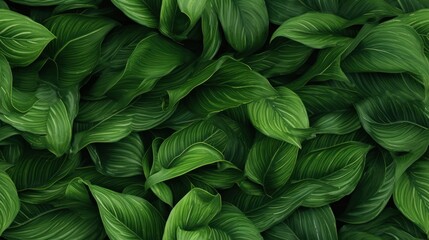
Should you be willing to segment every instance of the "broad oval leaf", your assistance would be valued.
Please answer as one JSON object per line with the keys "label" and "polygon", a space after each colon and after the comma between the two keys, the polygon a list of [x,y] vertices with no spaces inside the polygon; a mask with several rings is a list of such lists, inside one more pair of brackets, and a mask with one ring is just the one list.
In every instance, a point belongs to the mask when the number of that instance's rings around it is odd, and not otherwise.
{"label": "broad oval leaf", "polygon": [[161,239],[162,234],[162,230],[164,226],[164,220],[156,208],[152,206],[149,202],[142,198],[130,195],[118,193],[105,188],[94,185],[89,185],[89,188],[98,205],[102,221],[107,234],[111,240],[112,239]]}
{"label": "broad oval leaf", "polygon": [[271,40],[272,40],[278,37],[285,37],[301,43],[312,48],[321,49],[345,44],[351,40],[351,38],[341,34],[343,29],[346,28],[348,21],[342,18],[332,14],[320,13],[307,13],[302,15],[292,18],[284,22],[272,35]]}
{"label": "broad oval leaf", "polygon": [[252,123],[260,132],[270,137],[290,143],[298,147],[301,147],[301,141],[310,136],[313,130],[309,129],[309,122],[306,110],[304,105],[297,94],[285,87],[279,87],[277,90],[279,95],[273,98],[268,98],[255,102],[250,103],[248,106],[249,116]]}
{"label": "broad oval leaf", "polygon": [[167,220],[162,240],[173,240],[177,239],[177,232],[179,229],[190,230],[208,226],[209,224],[221,210],[222,204],[220,194],[213,195],[199,188],[194,188],[187,193],[174,207]]}
{"label": "broad oval leaf", "polygon": [[260,48],[265,42],[268,32],[269,21],[268,14],[264,0],[214,0],[214,5],[225,35],[227,41],[237,52],[253,52]]}
{"label": "broad oval leaf", "polygon": [[280,141],[261,135],[257,137],[248,155],[245,168],[245,174],[253,181],[263,186],[266,192],[269,194],[278,189],[284,186],[289,179],[295,166],[296,159],[298,155],[298,147],[292,145],[288,143]]}
{"label": "broad oval leaf", "polygon": [[422,229],[425,233],[429,235],[429,224],[427,220],[429,217],[429,205],[428,201],[429,197],[429,177],[427,173],[429,170],[429,159],[427,154],[412,165],[399,179],[395,184],[394,194],[393,195],[395,204],[402,213]]}
{"label": "broad oval leaf", "polygon": [[5,9],[0,9],[0,16],[2,16],[0,23],[0,51],[8,60],[11,65],[18,66],[26,66],[36,60],[44,49],[55,37],[51,32],[42,25],[21,14]]}
{"label": "broad oval leaf", "polygon": [[305,152],[300,154],[298,158],[295,170],[291,178],[293,180],[315,179],[334,187],[335,188],[323,187],[314,191],[305,201],[303,205],[307,207],[320,207],[338,200],[352,192],[358,183],[363,171],[365,158],[367,153],[371,147],[366,144],[358,142],[345,142],[333,146],[322,148],[305,149],[306,145],[303,148]]}
{"label": "broad oval leaf", "polygon": [[285,222],[293,231],[300,239],[309,239],[319,240],[330,239],[334,240],[338,239],[336,227],[336,222],[334,214],[329,206],[324,206],[317,208],[300,208],[295,211],[292,215],[285,220]]}
{"label": "broad oval leaf", "polygon": [[10,177],[4,171],[0,169],[0,213],[1,211],[0,218],[0,236],[6,230],[13,221],[18,213],[20,208],[20,202],[18,196],[17,190],[14,183]]}

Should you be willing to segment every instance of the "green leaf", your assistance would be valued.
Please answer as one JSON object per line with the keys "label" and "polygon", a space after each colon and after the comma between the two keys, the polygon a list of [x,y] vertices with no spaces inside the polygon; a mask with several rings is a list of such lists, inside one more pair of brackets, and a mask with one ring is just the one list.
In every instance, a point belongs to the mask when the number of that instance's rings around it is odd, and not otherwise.
{"label": "green leaf", "polygon": [[318,148],[310,145],[310,149],[306,149],[307,146],[303,146],[304,152],[299,155],[294,173],[291,178],[293,181],[308,179],[316,179],[334,188],[322,187],[314,191],[305,201],[303,205],[307,207],[320,207],[338,200],[352,192],[358,183],[363,171],[364,167],[365,156],[371,147],[369,145],[358,142],[349,141],[340,144],[336,144],[328,147],[322,147]]}
{"label": "green leaf", "polygon": [[9,9],[8,5],[7,4],[4,0],[0,0],[0,9]]}
{"label": "green leaf", "polygon": [[[260,203],[255,205],[251,204],[248,210],[243,210],[248,218],[253,222],[260,231],[266,230],[284,220],[296,209],[314,192],[320,187],[320,185],[310,181],[302,181],[302,182],[289,185],[283,188],[271,198],[267,198],[265,197],[261,199]],[[240,201],[245,201],[245,199],[241,199]]]}
{"label": "green leaf", "polygon": [[98,171],[106,176],[121,177],[128,177],[143,174],[142,160],[144,156],[144,149],[142,141],[139,135],[135,133],[133,133],[128,136],[115,143],[95,144],[88,146],[88,151]]}
{"label": "green leaf", "polygon": [[360,224],[368,222],[372,220],[378,216],[386,206],[393,192],[395,176],[395,165],[391,157],[388,152],[379,150],[373,150],[368,154],[363,175],[351,196],[351,200],[349,201],[345,210],[339,217],[342,221],[353,224]]}
{"label": "green leaf", "polygon": [[304,105],[297,94],[285,87],[277,88],[278,94],[279,95],[273,98],[268,98],[252,103],[248,105],[249,116],[252,123],[260,132],[272,138],[287,142],[298,147],[301,147],[301,141],[310,136],[313,130],[309,129],[309,122],[306,110]]}
{"label": "green leaf", "polygon": [[167,36],[180,41],[186,39],[188,34],[192,30],[199,20],[206,6],[207,0],[192,1],[186,0],[163,0],[161,8],[159,28],[160,32]]}
{"label": "green leaf", "polygon": [[316,115],[311,119],[312,127],[316,129],[316,134],[347,134],[358,130],[361,126],[358,116],[354,110],[350,109],[349,110],[335,111],[329,113]]}
{"label": "green leaf", "polygon": [[211,60],[217,53],[221,45],[222,41],[222,36],[221,36],[219,24],[215,10],[210,2],[210,5],[207,5],[201,17],[201,25],[203,37],[203,51],[201,57],[201,59],[207,60]]}
{"label": "green leaf", "polygon": [[239,240],[256,239],[263,239],[258,230],[252,222],[236,207],[230,204],[223,203],[221,210],[217,216],[210,222],[209,226],[214,229],[224,232],[229,236],[229,239]]}
{"label": "green leaf", "polygon": [[384,97],[378,97],[370,98],[356,105],[356,109],[360,118],[363,127],[374,140],[383,147],[390,151],[405,152],[416,150],[420,148],[424,148],[428,146],[427,140],[429,136],[429,119],[427,113],[425,113],[424,105],[421,101],[415,100],[399,99],[395,96],[386,96]]}
{"label": "green leaf", "polygon": [[30,239],[46,240],[51,239],[76,239],[80,240],[91,239],[102,239],[105,237],[105,233],[99,219],[95,214],[87,213],[85,215],[81,215],[77,212],[66,209],[52,209],[35,215],[23,223],[15,225],[9,228],[3,235],[5,238],[13,240]]}
{"label": "green leaf", "polygon": [[[342,65],[344,71],[351,72],[375,72],[394,73],[411,72],[425,79],[429,74],[429,63],[424,54],[422,40],[416,31],[410,26],[400,22],[394,21],[390,21],[381,24],[373,28],[371,31],[349,55],[343,60]],[[424,80],[426,88],[429,82]],[[410,59],[405,62],[404,59]],[[403,44],[405,42],[408,44]]]}
{"label": "green leaf", "polygon": [[205,84],[197,88],[191,93],[187,99],[187,102],[191,110],[202,115],[214,113],[245,104],[267,97],[275,95],[275,91],[266,78],[257,73],[252,71],[248,66],[232,59],[227,59],[223,66],[215,73],[211,77]]}
{"label": "green leaf", "polygon": [[283,187],[289,179],[293,171],[298,154],[298,147],[292,145],[288,143],[279,141],[265,136],[257,136],[253,145],[250,151],[246,162],[245,173],[251,180],[263,186],[267,193],[271,193],[276,190]]}
{"label": "green leaf", "polygon": [[146,181],[145,186],[146,188],[150,188],[156,184],[182,175],[187,173],[200,167],[222,161],[223,155],[219,151],[207,144],[203,143],[196,143],[186,148],[181,154],[172,159],[167,162],[159,162],[162,168],[158,171],[153,171]]}
{"label": "green leaf", "polygon": [[299,239],[292,229],[284,223],[283,222],[281,223],[276,225],[269,229],[263,233],[263,236],[265,240],[299,240]]}
{"label": "green leaf", "polygon": [[238,52],[245,52],[243,53],[253,52],[263,46],[267,37],[269,21],[267,9],[263,0],[214,0],[214,6],[223,29],[227,42]]}
{"label": "green leaf", "polygon": [[250,66],[253,70],[259,73],[268,78],[277,76],[282,75],[290,74],[296,71],[305,63],[312,53],[312,49],[304,45],[297,42],[291,41],[280,41],[277,43],[273,42],[267,50],[261,53],[255,54],[248,57],[243,60],[246,64]]}
{"label": "green leaf", "polygon": [[314,208],[300,208],[295,211],[290,217],[285,220],[285,222],[294,232],[300,239],[321,239],[319,240],[330,239],[334,240],[338,239],[336,227],[335,217],[330,207],[325,205],[324,207]]}
{"label": "green leaf", "polygon": [[0,14],[2,17],[0,24],[0,48],[0,52],[7,58],[11,65],[18,66],[26,66],[36,60],[49,42],[56,38],[50,31],[40,24],[21,14],[5,9],[0,9]]}
{"label": "green leaf", "polygon": [[345,44],[351,40],[351,38],[342,35],[341,32],[347,26],[348,21],[342,18],[332,14],[318,13],[307,13],[302,15],[292,18],[284,22],[272,35],[271,40],[272,40],[278,37],[285,37],[301,43],[312,48],[321,49]]}
{"label": "green leaf", "polygon": [[270,19],[271,22],[277,25],[281,24],[287,20],[293,17],[301,15],[308,12],[314,12],[312,11],[331,13],[336,13],[338,9],[339,1],[337,0],[314,1],[310,0],[290,0],[286,1],[280,0],[266,0],[267,7]]}
{"label": "green leaf", "polygon": [[105,230],[110,239],[161,239],[162,234],[162,230],[164,226],[164,221],[157,209],[144,199],[135,196],[119,193],[94,185],[89,185],[90,190],[97,203]]}
{"label": "green leaf", "polygon": [[147,27],[154,28],[158,27],[159,16],[162,2],[161,0],[124,0],[126,1],[120,0],[112,0],[112,3],[119,9],[128,17],[134,21],[142,25]]}
{"label": "green leaf", "polygon": [[199,188],[195,188],[190,191],[175,205],[168,218],[166,224],[163,237],[164,240],[173,240],[178,239],[176,234],[179,229],[189,230],[196,229],[207,226],[221,210],[222,205],[220,195],[213,195]]}
{"label": "green leaf", "polygon": [[409,219],[417,225],[429,236],[429,224],[427,220],[429,217],[429,205],[428,201],[429,195],[429,178],[427,174],[429,168],[428,155],[426,155],[412,165],[399,179],[395,184],[394,195],[394,201],[399,210]]}
{"label": "green leaf", "polygon": [[385,0],[344,0],[340,2],[340,8],[338,12],[340,16],[349,19],[353,19],[361,17],[370,17],[381,18],[385,16],[390,17],[396,16],[402,13],[399,9],[386,2]]}
{"label": "green leaf", "polygon": [[[45,24],[57,37],[52,43],[48,45],[46,51],[58,70],[58,77],[54,77],[54,84],[61,88],[69,87],[78,84],[93,71],[98,62],[100,54],[100,46],[107,33],[117,25],[115,21],[105,18],[96,18],[82,15],[72,14],[59,15],[49,18]],[[54,66],[49,65],[41,71],[51,71]]]}
{"label": "green leaf", "polygon": [[18,213],[20,208],[20,204],[17,191],[14,183],[10,177],[4,172],[0,169],[0,213],[1,211],[0,220],[0,236],[6,230],[13,221]]}

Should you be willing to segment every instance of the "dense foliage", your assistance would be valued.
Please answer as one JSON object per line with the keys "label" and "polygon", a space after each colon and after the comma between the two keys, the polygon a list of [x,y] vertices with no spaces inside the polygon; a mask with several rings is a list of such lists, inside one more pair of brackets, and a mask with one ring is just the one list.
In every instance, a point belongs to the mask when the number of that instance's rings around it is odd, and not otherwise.
{"label": "dense foliage", "polygon": [[150,240],[249,239],[287,240],[292,239],[326,240],[345,239],[427,239],[429,235],[429,40],[429,0],[40,0],[0,0],[0,237],[7,239],[146,239]]}

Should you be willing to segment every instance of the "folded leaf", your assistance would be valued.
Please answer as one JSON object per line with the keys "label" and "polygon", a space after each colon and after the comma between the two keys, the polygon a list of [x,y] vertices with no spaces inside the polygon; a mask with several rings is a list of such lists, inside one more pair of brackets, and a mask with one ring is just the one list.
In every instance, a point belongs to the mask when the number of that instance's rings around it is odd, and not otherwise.
{"label": "folded leaf", "polygon": [[189,192],[175,205],[168,218],[166,224],[163,237],[164,240],[172,240],[179,239],[176,233],[182,229],[187,230],[196,229],[207,226],[221,210],[222,205],[220,195],[213,195],[199,188],[194,188]]}
{"label": "folded leaf", "polygon": [[160,13],[161,6],[162,0],[125,0],[127,1],[119,0],[112,0],[112,3],[124,13],[128,17],[134,21],[144,26],[152,28],[156,28],[158,25],[158,21]]}

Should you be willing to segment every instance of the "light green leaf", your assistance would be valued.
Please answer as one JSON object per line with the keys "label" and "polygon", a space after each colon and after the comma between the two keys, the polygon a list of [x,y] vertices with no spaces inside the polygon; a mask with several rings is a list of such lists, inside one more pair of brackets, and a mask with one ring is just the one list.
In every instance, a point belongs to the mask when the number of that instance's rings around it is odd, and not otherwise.
{"label": "light green leaf", "polygon": [[265,42],[268,32],[269,20],[267,11],[264,0],[214,0],[214,6],[223,29],[227,41],[237,52],[253,52],[260,48]]}
{"label": "light green leaf", "polygon": [[14,240],[31,239],[43,240],[56,239],[74,239],[78,240],[93,239],[103,239],[105,235],[102,225],[97,215],[90,213],[86,213],[85,216],[71,210],[65,209],[52,209],[33,216],[25,222],[13,226],[4,232],[3,236],[8,239]]}
{"label": "light green leaf", "polygon": [[112,3],[119,9],[128,17],[134,21],[142,25],[147,27],[154,28],[158,27],[158,23],[162,0],[124,0],[126,1],[120,0],[112,0]]}
{"label": "light green leaf", "polygon": [[69,87],[78,84],[91,73],[97,64],[100,54],[100,46],[106,34],[118,24],[112,20],[105,18],[98,18],[74,14],[68,14],[64,15],[59,15],[49,18],[45,24],[57,37],[47,48],[47,53],[52,60],[54,65],[49,65],[44,69],[42,69],[43,72],[50,71],[56,67],[58,72],[58,78],[54,77],[54,84],[61,88]]}
{"label": "light green leaf", "polygon": [[427,220],[429,217],[429,178],[427,174],[429,167],[429,159],[427,154],[412,165],[399,179],[395,184],[394,195],[393,195],[395,204],[402,213],[409,219],[417,225],[429,236],[429,224]]}
{"label": "light green leaf", "polygon": [[162,230],[164,226],[164,221],[157,209],[144,199],[135,196],[119,193],[94,185],[89,185],[90,190],[97,203],[105,230],[110,239],[161,239],[162,234]]}
{"label": "light green leaf", "polygon": [[424,148],[428,146],[429,130],[429,119],[423,103],[417,100],[398,99],[396,96],[386,96],[384,97],[376,97],[370,98],[356,105],[356,109],[360,118],[363,127],[376,142],[388,150],[396,152],[406,152],[415,150],[420,148]]}
{"label": "light green leaf", "polygon": [[313,144],[309,150],[307,146],[303,146],[304,151],[299,155],[295,169],[291,179],[293,180],[316,179],[334,188],[322,187],[314,191],[305,201],[303,205],[307,207],[320,207],[338,200],[352,192],[358,183],[363,171],[364,167],[365,156],[371,147],[369,145],[358,142],[350,141],[330,146],[317,148]]}
{"label": "light green leaf", "polygon": [[285,222],[294,232],[300,239],[309,239],[319,240],[330,239],[334,240],[338,239],[336,226],[336,222],[334,214],[329,206],[324,206],[317,208],[300,208],[295,211],[290,217],[285,220]]}
{"label": "light green leaf", "polygon": [[200,167],[222,161],[223,156],[218,150],[207,144],[203,143],[195,143],[186,148],[181,154],[172,159],[167,162],[159,162],[162,168],[158,171],[152,171],[151,175],[147,179],[145,185],[146,189],[150,188],[156,184],[185,174]]}
{"label": "light green leaf", "polygon": [[69,150],[72,136],[72,125],[69,119],[69,115],[65,105],[63,101],[59,100],[50,107],[46,122],[47,133],[46,138],[47,148],[52,152],[58,157],[59,157],[65,153]]}
{"label": "light green leaf", "polygon": [[11,65],[18,66],[26,66],[36,60],[49,42],[56,38],[48,29],[47,29],[42,25],[21,14],[5,9],[0,9],[0,14],[2,18],[0,22],[0,52],[7,58]]}
{"label": "light green leaf", "polygon": [[345,44],[351,40],[351,38],[347,37],[342,34],[342,30],[346,27],[348,21],[342,18],[332,14],[318,13],[308,13],[292,18],[284,22],[272,35],[271,40],[272,40],[278,37],[285,37],[301,43],[312,48],[321,49]]}
{"label": "light green leaf", "polygon": [[5,229],[6,230],[13,221],[18,213],[19,212],[20,204],[17,191],[14,183],[10,177],[0,168],[0,213],[1,211],[0,218],[0,237],[3,233]]}
{"label": "light green leaf", "polygon": [[293,171],[298,153],[298,147],[292,145],[288,143],[280,141],[261,135],[257,136],[253,145],[250,151],[246,162],[245,173],[251,180],[263,186],[266,192],[269,194],[283,187],[289,179]]}
{"label": "light green leaf", "polygon": [[127,177],[144,174],[143,173],[142,161],[144,156],[144,147],[139,135],[135,133],[133,133],[128,136],[115,143],[96,144],[90,145],[87,148],[90,155],[95,164],[97,171],[107,176],[120,177]]}
{"label": "light green leaf", "polygon": [[252,103],[248,105],[249,116],[252,123],[260,132],[272,138],[287,142],[301,148],[301,141],[310,136],[313,130],[309,129],[309,121],[305,107],[298,95],[287,88],[283,87],[276,88],[279,95],[273,98],[268,98]]}
{"label": "light green leaf", "polygon": [[266,78],[257,73],[252,71],[248,66],[232,59],[228,59],[219,70],[211,76],[211,78],[203,85],[197,88],[191,93],[187,99],[187,102],[191,110],[202,115],[214,113],[245,104],[267,97],[277,94]]}
{"label": "light green leaf", "polygon": [[213,195],[199,188],[195,188],[190,191],[175,205],[168,218],[166,224],[162,240],[173,240],[178,239],[176,234],[179,229],[196,229],[207,226],[221,210],[222,205],[220,195]]}
{"label": "light green leaf", "polygon": [[378,150],[370,151],[367,157],[365,166],[364,173],[358,184],[353,192],[345,210],[339,217],[342,221],[353,224],[360,224],[368,222],[374,219],[380,214],[387,204],[393,192],[395,176],[395,165],[391,157],[388,152]]}

